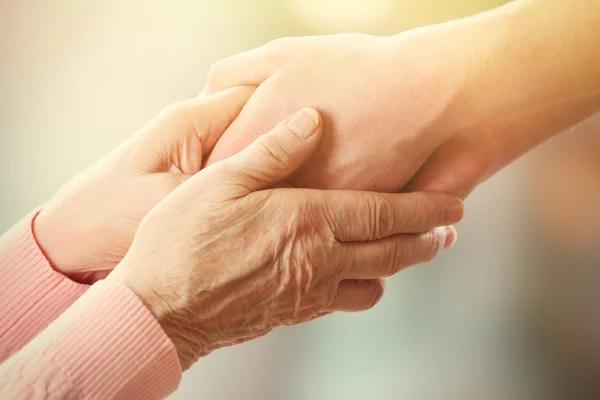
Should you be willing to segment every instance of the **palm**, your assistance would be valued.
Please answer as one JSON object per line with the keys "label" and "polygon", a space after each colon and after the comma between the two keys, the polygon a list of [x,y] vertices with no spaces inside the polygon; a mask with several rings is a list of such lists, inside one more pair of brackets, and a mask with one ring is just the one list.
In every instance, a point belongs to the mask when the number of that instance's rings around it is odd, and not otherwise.
{"label": "palm", "polygon": [[236,116],[254,90],[247,88],[240,88],[217,95],[183,102],[167,108],[136,134],[96,164],[67,184],[43,209],[36,219],[34,229],[38,242],[56,269],[79,281],[92,282],[107,275],[121,260],[128,250],[140,222],[167,194],[200,170],[203,158],[223,131]]}

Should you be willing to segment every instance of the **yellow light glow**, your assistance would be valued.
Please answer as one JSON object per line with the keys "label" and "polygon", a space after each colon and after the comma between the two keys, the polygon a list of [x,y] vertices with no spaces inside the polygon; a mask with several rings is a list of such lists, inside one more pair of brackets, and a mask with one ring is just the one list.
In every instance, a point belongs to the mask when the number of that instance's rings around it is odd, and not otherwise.
{"label": "yellow light glow", "polygon": [[385,22],[390,18],[397,5],[398,0],[287,0],[292,12],[298,19],[314,28],[327,31],[362,30],[369,29]]}

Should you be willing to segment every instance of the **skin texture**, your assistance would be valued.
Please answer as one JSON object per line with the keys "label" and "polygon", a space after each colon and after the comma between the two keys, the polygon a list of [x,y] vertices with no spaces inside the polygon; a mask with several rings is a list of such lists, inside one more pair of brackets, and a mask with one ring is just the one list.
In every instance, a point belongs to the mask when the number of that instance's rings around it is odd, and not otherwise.
{"label": "skin texture", "polygon": [[452,22],[417,29],[389,37],[376,37],[364,35],[335,35],[279,39],[261,47],[217,62],[208,77],[205,92],[209,93],[237,84],[260,85],[239,116],[223,135],[206,161],[208,165],[233,155],[300,104],[308,104],[322,111],[327,122],[324,141],[309,162],[288,180],[292,185],[306,187],[376,190],[389,192],[414,190],[443,191],[465,197],[480,183],[523,154],[568,127],[584,119],[600,108],[599,42],[600,4],[594,0],[561,1],[557,0],[518,0],[498,9]]}
{"label": "skin texture", "polygon": [[34,232],[38,242],[55,269],[75,280],[82,282],[93,282],[106,276],[121,260],[127,251],[142,218],[170,192],[201,169],[203,159],[210,151],[222,133],[237,115],[254,90],[250,87],[238,87],[210,96],[203,96],[169,106],[127,141],[90,168],[73,179],[46,204],[34,222]]}
{"label": "skin texture", "polygon": [[461,201],[451,195],[426,193],[396,194],[350,191],[324,191],[312,189],[273,188],[299,168],[314,152],[322,135],[320,115],[311,109],[303,109],[285,123],[280,124],[234,157],[203,170],[171,193],[144,218],[127,255],[108,278],[129,287],[148,306],[177,348],[183,369],[187,369],[199,358],[219,348],[247,341],[265,334],[276,326],[298,324],[335,311],[359,311],[373,307],[383,295],[385,278],[410,265],[431,260],[440,249],[450,247],[456,238],[454,229],[447,226],[462,219],[463,210]]}
{"label": "skin texture", "polygon": [[550,137],[560,133],[597,112],[600,96],[592,96],[554,105],[539,108],[531,111],[517,112],[480,124],[455,134],[435,150],[403,190],[407,192],[417,190],[450,193],[464,199],[481,183],[521,156],[544,142]]}
{"label": "skin texture", "polygon": [[293,186],[300,187],[337,189],[344,188],[390,192],[399,190],[410,179],[432,151],[448,138],[449,129],[438,129],[446,120],[446,108],[456,94],[458,83],[452,80],[441,81],[433,71],[427,68],[416,40],[403,44],[403,52],[396,51],[397,43],[389,38],[352,34],[313,37],[278,39],[260,48],[217,63],[209,75],[206,91],[212,92],[233,84],[260,84],[254,95],[219,141],[206,161],[208,165],[235,154],[264,132],[269,130],[282,118],[303,105],[308,105],[317,109],[323,114],[325,122],[324,139],[311,159],[288,180]]}

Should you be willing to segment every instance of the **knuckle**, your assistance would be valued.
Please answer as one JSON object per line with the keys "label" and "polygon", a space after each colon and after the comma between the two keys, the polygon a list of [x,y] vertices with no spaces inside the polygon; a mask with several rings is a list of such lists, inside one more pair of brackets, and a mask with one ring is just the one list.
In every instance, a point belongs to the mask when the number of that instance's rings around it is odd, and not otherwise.
{"label": "knuckle", "polygon": [[292,159],[292,155],[288,153],[284,147],[280,145],[277,141],[269,140],[258,140],[254,142],[253,146],[255,150],[263,154],[269,158],[280,168],[285,168],[291,163]]}
{"label": "knuckle", "polygon": [[[344,214],[340,203],[335,201],[325,193],[320,191],[318,192],[314,192],[314,213],[319,216],[319,220],[323,222],[326,227],[328,240],[332,242],[337,242],[336,232],[340,220]],[[353,224],[353,221],[348,221],[348,224]]]}
{"label": "knuckle", "polygon": [[385,268],[385,273],[389,276],[393,275],[403,269],[408,267],[411,251],[410,246],[406,246],[399,240],[394,243],[389,252],[388,260],[386,270]]}
{"label": "knuckle", "polygon": [[288,224],[278,224],[278,226],[284,227],[285,231],[290,234],[298,240],[305,239],[303,236],[306,227],[310,225],[310,221],[312,221],[313,215],[311,211],[306,197],[303,193],[303,190],[301,190],[290,192],[280,197],[281,204],[285,204],[285,218]]}
{"label": "knuckle", "polygon": [[390,201],[380,196],[371,198],[370,204],[370,226],[372,230],[372,239],[380,239],[388,236],[394,231],[395,223],[394,208]]}

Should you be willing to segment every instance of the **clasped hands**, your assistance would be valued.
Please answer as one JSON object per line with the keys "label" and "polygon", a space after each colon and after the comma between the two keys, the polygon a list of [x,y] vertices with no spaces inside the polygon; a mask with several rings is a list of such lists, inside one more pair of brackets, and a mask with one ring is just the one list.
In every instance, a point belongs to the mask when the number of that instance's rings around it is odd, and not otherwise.
{"label": "clasped hands", "polygon": [[[358,311],[372,308],[384,294],[385,278],[408,266],[431,260],[441,249],[450,247],[457,237],[453,225],[463,217],[462,202],[452,194],[427,192],[389,193],[405,188],[431,190],[448,183],[447,192],[462,195],[462,189],[473,186],[475,181],[456,180],[449,183],[438,162],[427,165],[443,143],[451,141],[452,122],[442,131],[442,108],[433,103],[434,93],[416,91],[418,79],[431,85],[423,76],[400,82],[403,91],[392,93],[389,80],[394,68],[418,69],[416,64],[396,62],[389,39],[358,35],[337,35],[333,37],[286,39],[216,64],[203,93],[195,99],[171,105],[124,144],[66,185],[42,210],[34,222],[35,237],[55,269],[78,281],[91,282],[106,278],[127,286],[146,304],[175,345],[183,368],[188,369],[198,358],[218,348],[250,340],[278,326],[301,323],[335,311]],[[380,72],[368,74],[370,68]]]}

